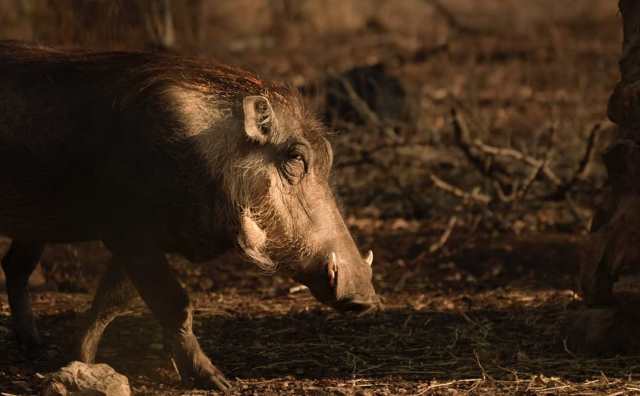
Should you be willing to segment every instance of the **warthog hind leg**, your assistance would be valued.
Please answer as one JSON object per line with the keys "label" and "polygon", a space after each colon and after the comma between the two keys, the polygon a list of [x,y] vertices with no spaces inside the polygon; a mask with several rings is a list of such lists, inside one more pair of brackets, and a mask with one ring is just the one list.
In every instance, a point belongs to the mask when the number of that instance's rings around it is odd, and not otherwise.
{"label": "warthog hind leg", "polygon": [[103,276],[98,287],[91,308],[87,313],[80,331],[79,342],[77,346],[77,359],[86,363],[91,363],[94,361],[96,352],[103,333],[106,328],[115,318],[128,312],[131,305],[137,293],[131,282],[129,280],[124,269],[116,263],[112,263]]}
{"label": "warthog hind leg", "polygon": [[41,348],[43,343],[37,329],[32,311],[31,302],[28,286],[28,281],[40,258],[43,248],[43,244],[39,242],[28,242],[16,240],[12,242],[10,249],[2,261],[2,265],[6,278],[6,286],[13,322],[14,329],[19,343],[25,348],[28,354],[36,354]]}
{"label": "warthog hind leg", "polygon": [[154,249],[136,251],[139,247],[122,249],[117,244],[115,248],[110,244],[116,263],[122,266],[141,296],[163,328],[166,346],[169,350],[183,381],[188,383],[192,381],[198,386],[214,388],[224,391],[230,389],[230,384],[221,372],[212,363],[202,350],[192,330],[192,308],[187,294],[173,274],[163,253]]}

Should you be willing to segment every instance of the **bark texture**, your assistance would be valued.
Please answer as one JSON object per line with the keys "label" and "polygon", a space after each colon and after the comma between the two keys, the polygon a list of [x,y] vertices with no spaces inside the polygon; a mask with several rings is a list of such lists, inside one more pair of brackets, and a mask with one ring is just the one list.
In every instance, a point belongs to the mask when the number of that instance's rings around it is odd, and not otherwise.
{"label": "bark texture", "polygon": [[620,0],[619,5],[623,22],[623,44],[620,66],[621,78],[610,98],[608,110],[610,119],[619,126],[619,139],[605,152],[604,159],[607,168],[609,189],[607,203],[596,214],[593,222],[591,239],[581,269],[580,285],[587,304],[593,306],[605,306],[614,304],[613,285],[620,276],[638,272],[640,265],[640,2],[633,0]]}

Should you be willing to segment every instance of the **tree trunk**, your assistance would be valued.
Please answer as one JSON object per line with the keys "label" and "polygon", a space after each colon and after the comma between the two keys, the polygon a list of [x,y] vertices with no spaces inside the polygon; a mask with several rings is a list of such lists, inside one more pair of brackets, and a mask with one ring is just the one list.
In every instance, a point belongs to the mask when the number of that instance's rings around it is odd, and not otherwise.
{"label": "tree trunk", "polygon": [[614,283],[621,274],[637,273],[640,269],[640,0],[620,0],[619,5],[623,21],[623,45],[620,63],[621,78],[610,98],[608,112],[610,119],[619,126],[619,138],[604,154],[604,161],[607,168],[609,189],[607,203],[597,211],[593,222],[591,239],[586,257],[582,264],[580,283],[583,294],[588,305],[595,306],[612,304],[614,300],[612,291]]}

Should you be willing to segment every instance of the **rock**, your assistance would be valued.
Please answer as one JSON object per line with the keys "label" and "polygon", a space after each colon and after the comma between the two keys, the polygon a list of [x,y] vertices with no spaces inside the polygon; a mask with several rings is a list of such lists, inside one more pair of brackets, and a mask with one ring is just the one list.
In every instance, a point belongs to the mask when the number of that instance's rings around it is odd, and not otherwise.
{"label": "rock", "polygon": [[130,396],[131,392],[128,380],[125,376],[118,373],[112,368],[105,364],[87,364],[75,361],[62,368],[58,371],[49,375],[41,394],[43,396]]}

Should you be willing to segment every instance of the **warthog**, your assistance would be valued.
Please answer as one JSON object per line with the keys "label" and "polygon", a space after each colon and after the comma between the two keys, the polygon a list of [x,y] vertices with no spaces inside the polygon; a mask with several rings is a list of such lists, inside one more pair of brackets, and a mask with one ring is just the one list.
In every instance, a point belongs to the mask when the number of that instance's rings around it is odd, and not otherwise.
{"label": "warthog", "polygon": [[0,48],[0,232],[13,240],[3,263],[16,336],[23,345],[32,349],[41,343],[32,315],[26,281],[39,259],[44,243],[101,240],[112,253],[113,261],[100,284],[79,341],[78,360],[92,362],[103,329],[127,308],[131,295],[128,284],[132,284],[164,328],[166,345],[183,379],[190,379],[200,385],[225,389],[230,385],[201,350],[192,330],[192,311],[187,294],[171,273],[164,254],[171,251],[197,262],[236,249],[263,269],[288,271],[294,279],[308,286],[317,299],[342,311],[369,311],[380,305],[372,284],[372,253],[362,258],[340,214],[328,182],[333,155],[323,127],[305,109],[299,96],[285,87],[262,81],[246,72],[219,65],[167,55],[122,52],[106,53],[68,52],[4,42]]}

